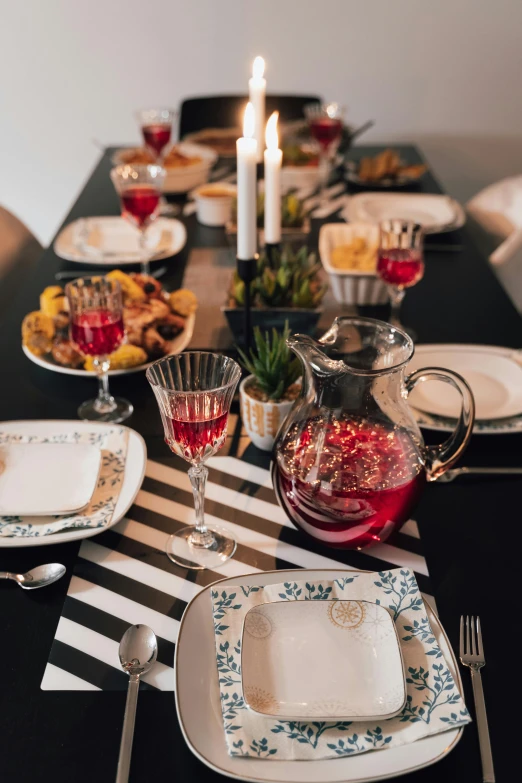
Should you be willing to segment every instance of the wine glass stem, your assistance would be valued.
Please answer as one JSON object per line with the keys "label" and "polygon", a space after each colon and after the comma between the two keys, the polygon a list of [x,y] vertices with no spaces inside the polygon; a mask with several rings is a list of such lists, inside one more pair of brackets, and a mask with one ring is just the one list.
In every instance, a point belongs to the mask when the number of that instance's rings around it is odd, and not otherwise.
{"label": "wine glass stem", "polygon": [[194,530],[189,539],[190,544],[197,547],[208,548],[214,543],[214,537],[212,533],[208,531],[204,519],[204,503],[205,487],[208,474],[208,469],[203,465],[193,465],[188,472],[192,487],[193,492],[196,517],[196,524]]}
{"label": "wine glass stem", "polygon": [[149,265],[150,257],[148,249],[146,245],[146,228],[140,231],[139,245],[141,256],[141,273],[145,275],[150,275],[150,269]]}
{"label": "wine glass stem", "polygon": [[95,409],[100,413],[108,413],[114,410],[116,406],[115,400],[110,393],[109,388],[108,371],[110,364],[106,356],[95,357],[93,362],[95,371],[97,375],[99,387],[98,394],[94,404]]}
{"label": "wine glass stem", "polygon": [[390,322],[394,325],[399,326],[401,325],[400,314],[401,305],[406,292],[405,289],[400,289],[394,286],[388,286],[388,290],[391,307]]}
{"label": "wine glass stem", "polygon": [[320,156],[319,163],[320,169],[319,173],[320,177],[320,200],[326,199],[326,192],[328,185],[330,173],[330,161],[328,153],[325,151],[321,151]]}

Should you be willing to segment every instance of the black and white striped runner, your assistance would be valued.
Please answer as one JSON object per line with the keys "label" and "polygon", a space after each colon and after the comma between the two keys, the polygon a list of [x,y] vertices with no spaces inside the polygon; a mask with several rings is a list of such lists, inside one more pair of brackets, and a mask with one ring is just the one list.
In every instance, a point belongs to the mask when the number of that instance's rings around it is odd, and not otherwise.
{"label": "black and white striped runner", "polygon": [[416,523],[409,521],[391,544],[381,544],[362,552],[332,550],[308,539],[293,527],[277,504],[268,471],[249,462],[248,449],[241,456],[219,456],[210,460],[205,508],[209,521],[224,522],[239,541],[235,557],[216,571],[188,571],[172,563],[164,553],[166,537],[180,527],[194,522],[193,500],[185,462],[173,455],[159,461],[148,460],[145,480],[134,504],[124,519],[112,529],[82,543],[41,686],[45,690],[114,690],[126,688],[128,679],[120,668],[118,656],[119,642],[128,625],[142,622],[153,628],[159,639],[158,665],[143,680],[143,687],[149,689],[174,690],[173,658],[180,620],[187,603],[205,586],[221,578],[274,569],[347,567],[354,569],[380,570],[403,566],[414,569],[422,592],[430,594],[429,578]]}

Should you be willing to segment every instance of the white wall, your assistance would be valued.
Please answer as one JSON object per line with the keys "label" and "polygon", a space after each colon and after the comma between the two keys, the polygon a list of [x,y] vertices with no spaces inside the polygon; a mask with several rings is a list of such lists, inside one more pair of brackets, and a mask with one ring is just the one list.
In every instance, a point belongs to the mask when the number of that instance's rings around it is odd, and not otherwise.
{"label": "white wall", "polygon": [[99,156],[93,139],[105,144],[138,141],[132,111],[147,104],[174,104],[188,95],[245,90],[251,59],[260,52],[266,58],[269,89],[275,92],[316,92],[349,105],[349,119],[356,123],[373,117],[378,123],[366,140],[412,140],[420,143],[442,180],[457,197],[466,198],[476,189],[501,176],[522,170],[522,101],[520,97],[522,4],[519,0],[19,0],[0,0],[0,203],[17,213],[44,243],[48,242]]}

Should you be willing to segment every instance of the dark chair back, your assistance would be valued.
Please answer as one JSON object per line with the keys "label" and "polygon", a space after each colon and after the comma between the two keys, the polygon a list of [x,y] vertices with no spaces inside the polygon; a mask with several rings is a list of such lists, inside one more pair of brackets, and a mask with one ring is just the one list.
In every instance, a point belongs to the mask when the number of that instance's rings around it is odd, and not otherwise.
{"label": "dark chair back", "polygon": [[[183,139],[186,135],[209,127],[216,128],[236,127],[241,129],[244,108],[248,100],[248,96],[232,95],[189,98],[181,103],[179,126],[179,138]],[[303,108],[308,103],[319,102],[323,99],[316,95],[268,95],[266,99],[266,118],[274,111],[278,111],[282,122],[286,122],[303,118]]]}

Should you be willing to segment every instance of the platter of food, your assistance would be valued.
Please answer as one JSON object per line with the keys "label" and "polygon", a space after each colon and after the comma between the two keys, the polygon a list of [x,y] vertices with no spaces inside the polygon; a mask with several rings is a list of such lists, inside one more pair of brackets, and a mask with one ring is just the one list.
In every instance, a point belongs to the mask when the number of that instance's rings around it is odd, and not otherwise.
{"label": "platter of food", "polygon": [[[169,193],[183,193],[207,181],[210,170],[217,159],[217,154],[208,146],[186,143],[182,142],[171,147],[166,153],[161,164],[166,170],[166,174],[163,191]],[[116,152],[111,159],[114,165],[126,164],[133,165],[144,165],[156,162],[152,154],[146,148],[125,148]]]}
{"label": "platter of food", "polygon": [[[120,270],[114,270],[106,275],[119,281],[122,288],[124,301],[123,318],[127,341],[110,356],[111,366],[109,375],[123,375],[145,370],[153,361],[166,355],[179,353],[187,347],[193,334],[198,300],[190,290],[182,289],[168,293],[157,280],[149,276],[135,273],[127,274]],[[25,354],[32,362],[46,369],[59,373],[83,377],[92,377],[94,373],[92,358],[79,352],[69,337],[69,315],[66,296],[61,286],[49,286],[40,294],[40,309],[27,314],[22,324],[22,347]]]}
{"label": "platter of food", "polygon": [[241,128],[206,128],[185,136],[184,141],[204,145],[212,149],[215,153],[221,157],[236,157],[236,145],[237,139],[243,135]]}
{"label": "platter of food", "polygon": [[346,171],[346,179],[351,183],[362,187],[379,188],[389,188],[405,186],[417,183],[427,170],[427,164],[415,164],[409,165],[402,160],[399,153],[392,149],[387,149],[373,157],[368,156],[356,161],[347,161],[345,165]]}

